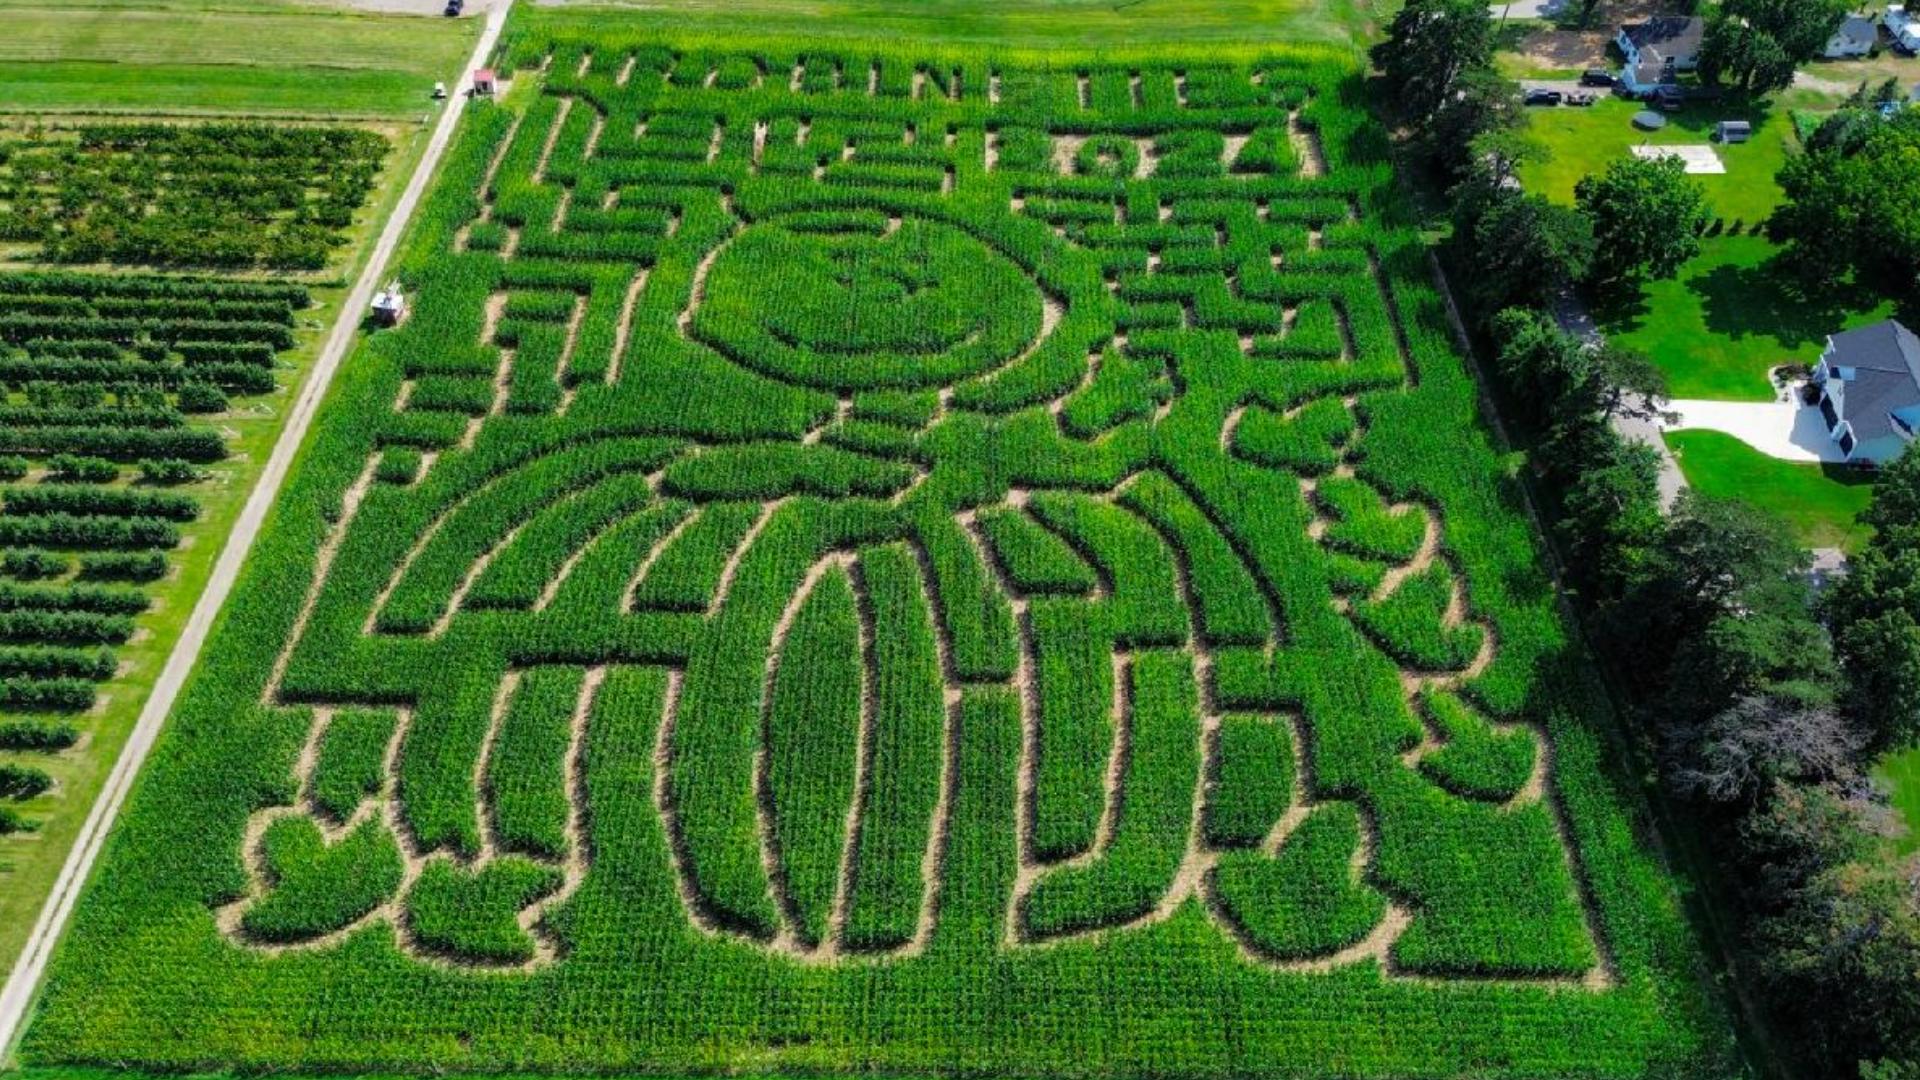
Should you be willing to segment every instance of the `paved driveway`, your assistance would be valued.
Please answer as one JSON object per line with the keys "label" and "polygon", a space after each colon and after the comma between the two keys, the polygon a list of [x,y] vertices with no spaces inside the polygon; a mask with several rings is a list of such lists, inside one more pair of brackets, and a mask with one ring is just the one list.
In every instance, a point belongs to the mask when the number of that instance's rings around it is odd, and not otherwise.
{"label": "paved driveway", "polygon": [[1530,19],[1552,19],[1567,5],[1567,0],[1514,0],[1510,3],[1501,1],[1489,5],[1494,18]]}
{"label": "paved driveway", "polygon": [[1674,400],[1668,407],[1679,419],[1666,425],[1667,430],[1706,429],[1727,433],[1768,456],[1787,461],[1807,463],[1837,463],[1845,460],[1838,446],[1830,438],[1818,407],[1802,404],[1797,392],[1788,394],[1785,400],[1763,403],[1696,400]]}

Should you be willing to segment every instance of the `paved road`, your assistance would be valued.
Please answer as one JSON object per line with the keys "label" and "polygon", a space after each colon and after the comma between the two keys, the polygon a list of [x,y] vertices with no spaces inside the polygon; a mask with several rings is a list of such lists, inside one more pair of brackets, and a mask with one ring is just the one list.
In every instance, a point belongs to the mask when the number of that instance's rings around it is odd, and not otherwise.
{"label": "paved road", "polygon": [[497,42],[513,0],[501,0],[490,14],[471,61],[454,84],[458,89],[443,112],[424,153],[347,299],[256,485],[219,556],[208,583],[162,671],[128,741],[91,810],[22,953],[0,995],[0,1062],[11,1055],[52,951],[63,932],[79,894],[128,793],[203,646],[272,505],[330,383],[351,344],[373,294],[451,138],[468,100],[464,92],[470,70],[483,64]]}

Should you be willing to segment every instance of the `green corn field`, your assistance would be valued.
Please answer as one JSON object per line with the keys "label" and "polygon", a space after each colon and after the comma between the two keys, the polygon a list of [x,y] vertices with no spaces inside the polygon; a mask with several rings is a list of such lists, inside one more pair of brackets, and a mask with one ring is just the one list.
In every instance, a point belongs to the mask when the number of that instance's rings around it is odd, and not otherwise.
{"label": "green corn field", "polygon": [[[1732,1052],[1671,878],[1639,831],[1610,755],[1608,704],[1565,619],[1447,323],[1350,58],[1309,50],[1104,60],[552,35],[521,28],[506,44],[512,92],[470,112],[400,265],[411,317],[368,338],[347,366],[54,962],[23,1062],[175,1070],[1156,1077],[1677,1077],[1716,1074]],[[165,526],[171,504],[127,503],[116,520]],[[73,512],[46,488],[37,521]]]}

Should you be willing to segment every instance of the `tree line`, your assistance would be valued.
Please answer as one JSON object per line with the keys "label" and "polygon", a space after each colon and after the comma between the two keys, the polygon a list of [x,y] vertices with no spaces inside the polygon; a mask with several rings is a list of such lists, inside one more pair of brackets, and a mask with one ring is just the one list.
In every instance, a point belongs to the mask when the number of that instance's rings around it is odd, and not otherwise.
{"label": "tree line", "polygon": [[[1573,208],[1522,190],[1518,171],[1544,151],[1525,136],[1519,87],[1494,69],[1495,25],[1480,0],[1409,0],[1373,57],[1407,146],[1445,186],[1453,233],[1443,252],[1459,281],[1472,327],[1492,348],[1504,408],[1522,436],[1583,619],[1638,721],[1666,797],[1685,807],[1715,859],[1739,927],[1738,955],[1799,1075],[1904,1080],[1920,1076],[1920,872],[1891,843],[1900,826],[1868,772],[1884,752],[1920,741],[1920,454],[1908,454],[1881,473],[1866,522],[1876,532],[1842,579],[1818,593],[1809,577],[1810,557],[1780,522],[1740,502],[1687,493],[1663,509],[1657,449],[1617,433],[1618,416],[1655,413],[1666,400],[1660,373],[1644,356],[1564,332],[1551,309],[1573,289],[1620,290],[1672,275],[1696,253],[1713,216],[1676,161],[1625,160],[1579,182]],[[1813,289],[1848,283],[1912,299],[1920,287],[1920,110],[1887,118],[1866,92],[1822,126],[1780,176],[1788,201],[1768,227]],[[1710,8],[1702,76],[1754,94],[1785,87],[1798,65],[1818,52],[1843,12],[1828,0],[1727,0]]]}

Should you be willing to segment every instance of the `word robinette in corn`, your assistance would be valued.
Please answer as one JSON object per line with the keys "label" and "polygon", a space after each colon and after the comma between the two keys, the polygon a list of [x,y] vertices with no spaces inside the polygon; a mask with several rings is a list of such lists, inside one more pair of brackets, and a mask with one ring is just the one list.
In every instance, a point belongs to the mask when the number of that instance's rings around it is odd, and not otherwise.
{"label": "word robinette in corn", "polygon": [[1381,144],[1352,102],[1357,76],[1318,54],[1078,68],[772,48],[725,52],[520,37],[511,107],[477,110],[405,266],[415,313],[361,350],[56,964],[27,1059],[294,1068],[801,1069],[1082,1074],[1681,1075],[1720,1051],[1668,881],[1638,845],[1600,764],[1597,706],[1449,342],[1415,237],[1397,226]]}

